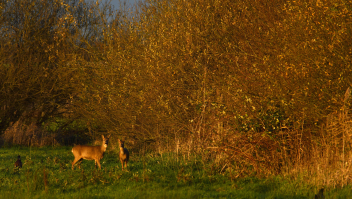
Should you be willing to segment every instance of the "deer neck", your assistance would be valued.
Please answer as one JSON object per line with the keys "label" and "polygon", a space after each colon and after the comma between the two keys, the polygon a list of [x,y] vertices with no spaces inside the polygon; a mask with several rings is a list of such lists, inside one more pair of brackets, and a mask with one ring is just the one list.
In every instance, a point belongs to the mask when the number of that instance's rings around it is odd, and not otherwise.
{"label": "deer neck", "polygon": [[105,152],[107,148],[107,144],[103,143],[101,147],[102,152]]}
{"label": "deer neck", "polygon": [[124,148],[122,147],[120,147],[120,154],[124,154]]}

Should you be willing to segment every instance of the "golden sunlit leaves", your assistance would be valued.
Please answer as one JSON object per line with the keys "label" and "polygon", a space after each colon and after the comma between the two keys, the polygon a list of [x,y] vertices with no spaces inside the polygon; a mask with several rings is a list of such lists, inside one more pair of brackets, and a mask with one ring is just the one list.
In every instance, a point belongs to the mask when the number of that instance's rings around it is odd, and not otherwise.
{"label": "golden sunlit leaves", "polygon": [[[81,99],[89,101],[83,98],[83,93],[88,90],[87,84],[82,84],[80,76],[85,77],[83,71],[87,70],[83,64],[85,60],[90,58],[87,52],[93,52],[87,47],[92,44],[90,39],[99,35],[93,25],[100,23],[100,16],[94,16],[94,24],[92,14],[88,12],[88,8],[96,14],[98,10],[104,13],[100,8],[82,1],[74,0],[51,0],[47,1],[41,0],[34,0],[32,1],[13,1],[10,3],[1,2],[0,30],[5,31],[0,33],[1,45],[6,44],[0,48],[0,65],[8,65],[9,68],[0,67],[0,73],[3,78],[0,79],[0,95],[4,97],[0,99],[1,107],[5,106],[6,108],[0,112],[0,131],[4,131],[11,122],[15,122],[21,116],[29,111],[39,111],[43,113],[42,116],[33,114],[33,118],[25,117],[21,119],[26,120],[35,121],[40,125],[55,115],[55,117],[66,117],[73,111],[67,112],[70,106]],[[110,92],[110,87],[104,87],[102,90]],[[67,110],[57,110],[60,107],[66,106]],[[9,87],[9,83],[15,85],[16,89]],[[13,115],[15,109],[17,114]],[[89,30],[88,34],[85,33]]]}
{"label": "golden sunlit leaves", "polygon": [[[148,0],[138,8],[138,14],[132,12],[132,15],[121,12],[121,17],[110,23],[108,19],[94,20],[99,18],[98,1],[92,1],[92,5],[84,7],[86,18],[78,18],[78,9],[66,1],[56,0],[55,8],[63,11],[46,29],[41,27],[40,23],[50,23],[44,19],[36,20],[31,19],[31,9],[22,9],[27,16],[28,23],[21,33],[17,33],[19,27],[8,30],[9,26],[3,25],[4,35],[25,35],[25,37],[12,38],[16,41],[25,40],[24,47],[15,52],[29,52],[33,54],[21,54],[23,58],[17,57],[19,63],[27,63],[25,59],[38,63],[69,66],[78,71],[79,79],[69,78],[70,82],[81,81],[71,95],[80,99],[75,108],[106,128],[119,129],[123,133],[156,133],[155,126],[158,125],[158,133],[166,135],[170,132],[178,132],[184,129],[200,128],[204,124],[202,131],[213,131],[219,127],[217,121],[224,121],[229,131],[236,131],[238,125],[249,131],[278,131],[280,125],[293,125],[303,120],[307,123],[323,117],[334,108],[340,106],[337,100],[352,81],[351,55],[351,18],[350,4],[335,0],[331,1],[323,0],[311,2],[302,0],[290,1],[265,1],[201,0],[184,1],[178,0]],[[88,22],[94,25],[84,28],[77,28]],[[190,121],[198,126],[188,126]],[[38,5],[27,5],[34,8]],[[51,75],[46,72],[46,77]]]}

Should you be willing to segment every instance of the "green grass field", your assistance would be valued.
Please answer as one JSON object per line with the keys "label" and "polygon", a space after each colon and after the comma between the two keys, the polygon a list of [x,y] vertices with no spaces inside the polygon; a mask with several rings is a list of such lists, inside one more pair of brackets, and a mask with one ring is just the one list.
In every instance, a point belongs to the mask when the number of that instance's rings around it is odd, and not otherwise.
{"label": "green grass field", "polygon": [[[225,174],[218,174],[213,172],[203,163],[195,158],[191,161],[178,160],[172,154],[164,154],[160,156],[151,155],[139,156],[132,154],[128,171],[121,171],[121,167],[117,151],[108,151],[101,162],[102,170],[95,169],[93,161],[82,160],[81,170],[76,166],[74,171],[70,170],[73,157],[70,147],[63,147],[55,148],[47,147],[41,148],[14,147],[0,149],[0,198],[119,198],[245,198],[314,198],[317,188],[296,180],[291,180],[278,176],[264,179],[252,178],[244,178],[233,180]],[[350,186],[342,189],[327,189],[325,198],[348,198],[352,193]],[[17,155],[21,155],[23,169],[15,169],[14,165]]]}

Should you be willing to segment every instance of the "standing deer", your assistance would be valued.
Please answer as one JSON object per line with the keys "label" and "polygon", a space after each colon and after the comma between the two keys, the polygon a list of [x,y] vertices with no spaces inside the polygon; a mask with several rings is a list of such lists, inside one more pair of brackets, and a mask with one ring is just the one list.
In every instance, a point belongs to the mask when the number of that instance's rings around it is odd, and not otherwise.
{"label": "standing deer", "polygon": [[120,148],[120,151],[119,156],[122,166],[122,170],[124,170],[124,164],[125,162],[125,167],[127,170],[127,163],[129,160],[129,153],[127,149],[125,148],[124,147],[124,141],[121,141],[119,138],[118,140]]}
{"label": "standing deer", "polygon": [[101,169],[100,161],[103,157],[104,153],[105,152],[108,145],[108,142],[110,135],[109,135],[106,137],[102,136],[103,141],[101,146],[93,146],[77,145],[73,147],[72,152],[75,158],[73,162],[72,163],[72,170],[74,170],[74,167],[75,163],[76,163],[82,159],[91,160],[95,160],[95,167],[99,166],[99,169]]}
{"label": "standing deer", "polygon": [[20,155],[18,155],[17,160],[14,165],[15,167],[22,168],[22,163],[20,157]]}

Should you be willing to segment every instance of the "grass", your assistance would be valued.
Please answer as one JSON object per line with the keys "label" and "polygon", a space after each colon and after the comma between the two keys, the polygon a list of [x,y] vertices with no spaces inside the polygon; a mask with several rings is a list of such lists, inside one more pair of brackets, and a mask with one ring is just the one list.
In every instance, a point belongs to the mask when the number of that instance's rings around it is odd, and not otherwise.
{"label": "grass", "polygon": [[[83,160],[80,171],[76,165],[74,172],[70,169],[73,158],[70,147],[60,147],[56,148],[46,147],[41,148],[13,147],[0,149],[0,198],[42,198],[170,198],[270,198],[313,198],[318,188],[301,182],[297,178],[292,180],[279,176],[268,178],[261,178],[249,177],[232,180],[227,174],[219,174],[212,171],[209,166],[196,158],[188,161],[184,160],[177,160],[173,154],[164,154],[160,156],[149,154],[143,157],[132,154],[128,172],[121,171],[121,166],[118,157],[117,151],[108,151],[101,161],[102,170],[95,170],[94,161]],[[346,198],[352,194],[351,187],[345,187],[341,189],[327,189],[326,198]],[[18,154],[22,156],[23,169],[14,169],[14,163]]]}

